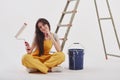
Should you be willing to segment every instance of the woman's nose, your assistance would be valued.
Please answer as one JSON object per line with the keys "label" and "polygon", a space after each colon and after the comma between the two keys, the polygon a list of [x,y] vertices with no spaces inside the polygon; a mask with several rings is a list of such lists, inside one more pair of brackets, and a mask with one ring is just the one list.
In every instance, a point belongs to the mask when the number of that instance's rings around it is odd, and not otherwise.
{"label": "woman's nose", "polygon": [[47,29],[43,26],[40,28],[43,30]]}

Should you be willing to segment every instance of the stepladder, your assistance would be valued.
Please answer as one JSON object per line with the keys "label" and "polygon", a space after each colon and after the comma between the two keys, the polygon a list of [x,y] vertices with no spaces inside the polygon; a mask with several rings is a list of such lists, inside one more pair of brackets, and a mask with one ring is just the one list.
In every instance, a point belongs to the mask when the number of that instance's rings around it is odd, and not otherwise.
{"label": "stepladder", "polygon": [[[99,0],[94,0],[95,7],[98,21],[100,31],[102,42],[105,55],[105,58],[108,59],[108,56],[120,57],[120,54],[116,54],[113,52],[111,53],[107,50],[109,50],[107,46],[112,43],[108,42],[110,43],[106,43],[110,40],[106,41],[105,37],[105,33],[107,33],[107,35],[109,30],[110,30],[110,26],[104,26],[103,23],[110,24],[111,24],[112,27],[111,30],[112,28],[111,32],[112,31],[109,35],[112,33],[114,34],[114,37],[115,41],[113,42],[116,42],[117,46],[115,47],[119,49],[117,50],[120,50],[120,44],[119,37],[117,36],[119,36],[117,31],[113,17],[111,10],[111,9],[110,5],[109,0],[103,0],[106,5],[106,8],[103,9],[107,9],[104,11],[108,13],[108,15],[103,17],[104,16],[101,17],[100,13],[100,9],[98,9],[102,6],[98,5],[101,3],[97,1]],[[108,27],[108,30],[105,32],[104,28],[105,28]]]}
{"label": "stepladder", "polygon": [[57,27],[55,31],[55,33],[59,35],[59,33],[62,33],[62,36],[60,38],[61,44],[60,42],[61,48],[61,50],[63,50],[66,42],[67,40],[68,35],[72,26],[73,21],[76,13],[77,13],[77,10],[80,0],[67,0],[66,4],[63,11],[59,21]]}

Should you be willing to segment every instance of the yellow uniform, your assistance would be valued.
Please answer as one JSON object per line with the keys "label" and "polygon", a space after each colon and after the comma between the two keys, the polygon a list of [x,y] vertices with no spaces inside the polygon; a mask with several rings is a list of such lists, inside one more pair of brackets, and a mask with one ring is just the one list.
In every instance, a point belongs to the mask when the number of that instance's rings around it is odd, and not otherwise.
{"label": "yellow uniform", "polygon": [[22,63],[25,67],[30,68],[37,69],[42,72],[45,73],[47,73],[49,69],[56,66],[60,64],[65,60],[65,56],[63,52],[56,52],[52,54],[49,54],[50,50],[52,47],[52,41],[50,40],[44,40],[44,55],[40,56],[38,56],[39,52],[37,48],[33,53],[29,54],[25,54],[22,58]]}

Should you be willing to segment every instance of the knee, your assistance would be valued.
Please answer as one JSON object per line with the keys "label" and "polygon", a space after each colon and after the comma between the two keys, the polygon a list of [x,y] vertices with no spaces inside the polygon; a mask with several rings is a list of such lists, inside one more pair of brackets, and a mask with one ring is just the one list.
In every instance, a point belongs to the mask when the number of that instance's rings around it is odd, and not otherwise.
{"label": "knee", "polygon": [[65,61],[65,54],[62,52],[58,52],[58,55],[60,59],[62,62]]}
{"label": "knee", "polygon": [[26,54],[24,55],[23,55],[22,59],[22,63],[26,62],[31,55],[30,54]]}

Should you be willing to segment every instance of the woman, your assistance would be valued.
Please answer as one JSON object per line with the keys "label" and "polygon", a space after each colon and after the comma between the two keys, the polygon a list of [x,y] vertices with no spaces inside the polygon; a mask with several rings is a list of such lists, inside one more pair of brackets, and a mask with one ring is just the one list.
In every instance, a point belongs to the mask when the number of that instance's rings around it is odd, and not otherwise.
{"label": "woman", "polygon": [[[54,69],[58,67],[55,67],[60,64],[65,60],[65,56],[63,52],[61,52],[61,48],[60,45],[59,40],[56,35],[50,32],[50,26],[49,22],[45,19],[44,18],[40,18],[36,23],[35,33],[35,37],[31,46],[28,45],[26,48],[27,54],[24,55],[22,59],[22,64],[30,70],[38,70],[43,73],[48,73],[49,71],[56,70]],[[53,44],[54,48],[55,46],[56,52],[52,54],[49,54]]]}

